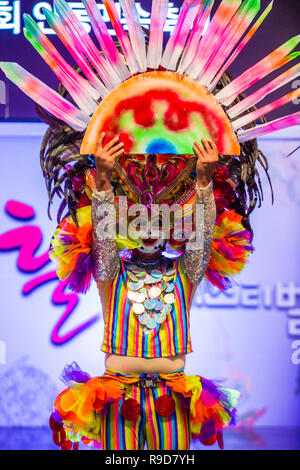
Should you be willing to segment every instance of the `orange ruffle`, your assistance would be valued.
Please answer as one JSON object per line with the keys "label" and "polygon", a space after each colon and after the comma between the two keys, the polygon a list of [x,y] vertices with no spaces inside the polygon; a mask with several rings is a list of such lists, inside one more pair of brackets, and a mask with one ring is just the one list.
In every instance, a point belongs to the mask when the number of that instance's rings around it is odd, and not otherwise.
{"label": "orange ruffle", "polygon": [[[73,442],[79,442],[99,444],[100,438],[100,412],[109,401],[124,398],[125,385],[136,383],[141,379],[134,376],[124,376],[106,372],[103,376],[91,378],[84,383],[74,383],[57,397],[54,404],[54,410],[60,415],[67,439]],[[220,439],[223,427],[230,423],[233,419],[235,414],[235,406],[239,393],[233,390],[223,388],[197,375],[187,375],[180,373],[176,374],[160,374],[160,378],[164,380],[167,386],[184,397],[190,399],[189,406],[190,410],[189,417],[191,434],[193,438],[199,438],[202,443],[209,445]]]}
{"label": "orange ruffle", "polygon": [[[233,411],[235,407],[239,393],[233,390],[219,388],[214,384],[203,379],[199,376],[195,375],[192,375],[166,380],[166,385],[176,392],[181,394],[185,397],[190,399],[190,426],[192,437],[199,438],[204,443],[209,444],[214,443],[217,438],[217,434],[227,425],[232,421],[235,412]],[[205,434],[209,434],[209,439],[204,438]],[[161,377],[166,379],[168,377],[161,374]],[[211,431],[206,428],[210,427]]]}
{"label": "orange ruffle", "polygon": [[90,378],[86,383],[75,383],[58,395],[54,403],[54,410],[58,412],[63,421],[66,430],[70,438],[78,435],[83,436],[90,440],[97,440],[99,436],[100,426],[100,419],[98,413],[102,410],[106,403],[112,400],[116,400],[123,397],[123,388],[121,383],[115,379],[103,379],[100,377]]}

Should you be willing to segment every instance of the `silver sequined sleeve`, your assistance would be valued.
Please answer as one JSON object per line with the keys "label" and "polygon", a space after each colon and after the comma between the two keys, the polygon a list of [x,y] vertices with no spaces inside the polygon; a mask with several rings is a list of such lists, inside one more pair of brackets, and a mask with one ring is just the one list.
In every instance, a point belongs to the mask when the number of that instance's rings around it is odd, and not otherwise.
{"label": "silver sequined sleeve", "polygon": [[103,191],[98,192],[95,188],[92,197],[92,218],[93,240],[92,252],[93,262],[93,270],[95,281],[102,281],[106,282],[112,279],[116,276],[120,264],[120,260],[115,239],[115,230],[116,225],[115,221],[116,215],[114,204],[114,197],[113,190]]}
{"label": "silver sequined sleeve", "polygon": [[191,282],[195,285],[199,284],[205,273],[210,259],[211,248],[216,218],[216,209],[212,183],[212,181],[204,188],[196,187],[196,223],[195,234],[186,245],[186,249],[181,258],[181,264],[184,272]]}

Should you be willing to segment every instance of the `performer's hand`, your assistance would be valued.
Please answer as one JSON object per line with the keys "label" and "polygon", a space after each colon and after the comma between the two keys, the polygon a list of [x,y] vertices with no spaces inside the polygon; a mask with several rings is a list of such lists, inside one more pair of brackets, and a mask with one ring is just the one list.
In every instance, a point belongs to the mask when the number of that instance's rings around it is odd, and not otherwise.
{"label": "performer's hand", "polygon": [[203,138],[201,140],[203,145],[196,141],[194,142],[193,149],[198,159],[196,169],[198,183],[200,187],[204,187],[208,185],[211,180],[214,171],[218,163],[219,159],[218,150],[215,144],[212,140]]}
{"label": "performer's hand", "polygon": [[101,135],[99,142],[98,140],[96,151],[94,157],[95,157],[96,171],[96,189],[99,191],[105,191],[111,188],[111,184],[110,184],[113,168],[116,158],[122,154],[124,150],[124,144],[119,142],[118,136],[113,139],[107,144],[103,146],[104,137],[105,137],[104,131]]}

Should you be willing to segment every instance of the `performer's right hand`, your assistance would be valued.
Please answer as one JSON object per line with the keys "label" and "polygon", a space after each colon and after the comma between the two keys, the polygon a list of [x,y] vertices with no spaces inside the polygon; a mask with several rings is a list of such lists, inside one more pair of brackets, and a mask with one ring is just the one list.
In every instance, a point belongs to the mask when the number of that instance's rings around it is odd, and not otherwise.
{"label": "performer's right hand", "polygon": [[111,189],[111,179],[113,168],[116,158],[122,154],[124,150],[124,144],[119,142],[118,136],[113,139],[107,144],[103,147],[104,136],[105,138],[105,133],[103,132],[99,139],[94,157],[95,157],[96,171],[96,189],[99,191],[105,191]]}

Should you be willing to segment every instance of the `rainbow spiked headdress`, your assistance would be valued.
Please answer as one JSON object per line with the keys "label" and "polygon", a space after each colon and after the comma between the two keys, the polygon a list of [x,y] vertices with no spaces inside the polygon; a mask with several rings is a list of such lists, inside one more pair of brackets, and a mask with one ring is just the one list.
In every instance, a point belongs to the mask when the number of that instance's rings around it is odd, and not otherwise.
{"label": "rainbow spiked headdress", "polygon": [[99,45],[95,45],[71,8],[65,0],[53,0],[55,14],[48,9],[43,10],[48,23],[66,47],[81,70],[81,75],[69,65],[29,15],[24,15],[24,34],[57,76],[68,91],[75,104],[62,97],[17,64],[3,61],[0,65],[7,77],[39,104],[52,114],[77,130],[86,132],[80,153],[93,153],[99,133],[103,129],[118,134],[125,145],[125,152],[138,153],[192,153],[191,141],[204,136],[213,138],[218,145],[220,154],[236,155],[240,152],[238,144],[265,134],[300,123],[300,112],[248,129],[247,125],[298,97],[300,92],[296,90],[258,109],[252,110],[261,100],[300,74],[299,64],[280,74],[269,83],[236,104],[236,98],[254,84],[297,57],[300,53],[294,51],[300,40],[300,35],[294,37],[218,91],[216,87],[223,74],[238,56],[270,12],[274,1],[260,14],[260,0],[223,0],[210,20],[206,32],[205,28],[215,0],[184,0],[176,24],[163,50],[163,30],[168,11],[168,0],[153,0],[152,5],[148,48],[134,0],[119,0],[127,23],[128,35],[124,30],[113,0],[103,0],[122,52],[120,53],[108,30],[95,0],[83,0]]}

